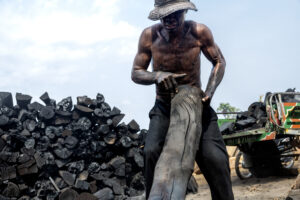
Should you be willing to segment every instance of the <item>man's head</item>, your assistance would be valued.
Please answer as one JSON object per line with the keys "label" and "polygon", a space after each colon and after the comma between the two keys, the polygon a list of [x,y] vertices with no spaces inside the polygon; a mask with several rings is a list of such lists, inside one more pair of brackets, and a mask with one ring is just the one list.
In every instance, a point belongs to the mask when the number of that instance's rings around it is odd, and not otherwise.
{"label": "man's head", "polygon": [[158,20],[162,19],[167,16],[177,11],[184,10],[193,10],[197,11],[197,9],[195,5],[188,0],[155,0],[155,5],[154,3],[155,8],[151,11],[148,18],[152,20]]}
{"label": "man's head", "polygon": [[185,17],[185,13],[188,11],[186,10],[179,10],[166,16],[160,19],[161,22],[165,29],[170,32],[173,32],[179,29],[184,23]]}

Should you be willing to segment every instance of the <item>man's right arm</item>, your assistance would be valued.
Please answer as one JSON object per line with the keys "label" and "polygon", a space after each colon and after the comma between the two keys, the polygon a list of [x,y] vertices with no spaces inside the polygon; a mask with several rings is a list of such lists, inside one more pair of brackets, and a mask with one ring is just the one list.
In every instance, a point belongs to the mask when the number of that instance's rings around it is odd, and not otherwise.
{"label": "man's right arm", "polygon": [[131,77],[134,82],[139,84],[148,85],[154,84],[156,81],[156,77],[157,73],[155,72],[151,72],[147,71],[147,69],[150,63],[152,55],[151,51],[152,39],[152,33],[151,28],[146,28],[142,33],[140,37],[138,47],[138,51],[135,57],[132,70]]}
{"label": "man's right arm", "polygon": [[160,71],[152,72],[147,71],[147,69],[151,60],[152,55],[151,51],[152,39],[152,32],[151,28],[146,28],[141,35],[140,40],[139,39],[138,51],[135,57],[132,70],[131,77],[134,82],[139,84],[148,85],[155,84],[163,86],[166,89],[171,91],[172,92],[176,91],[177,85],[177,83],[175,79],[180,78],[186,76],[186,74],[175,74],[173,73]]}

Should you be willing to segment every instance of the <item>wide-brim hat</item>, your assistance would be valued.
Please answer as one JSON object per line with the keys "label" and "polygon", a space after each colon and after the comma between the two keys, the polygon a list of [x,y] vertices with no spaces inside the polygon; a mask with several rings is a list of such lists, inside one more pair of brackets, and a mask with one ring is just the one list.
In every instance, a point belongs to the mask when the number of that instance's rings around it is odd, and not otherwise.
{"label": "wide-brim hat", "polygon": [[155,7],[150,13],[148,17],[150,19],[155,21],[167,16],[179,10],[192,10],[197,11],[197,9],[195,5],[191,2],[188,0],[155,0]]}

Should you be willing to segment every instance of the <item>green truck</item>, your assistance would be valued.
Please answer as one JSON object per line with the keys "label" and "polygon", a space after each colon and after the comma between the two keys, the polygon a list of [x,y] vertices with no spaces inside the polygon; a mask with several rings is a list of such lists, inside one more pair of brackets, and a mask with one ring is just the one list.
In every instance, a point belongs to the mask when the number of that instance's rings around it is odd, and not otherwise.
{"label": "green truck", "polygon": [[[293,165],[294,161],[299,155],[295,153],[296,151],[296,147],[300,147],[299,135],[300,137],[300,93],[292,92],[281,92],[277,93],[270,93],[266,98],[264,103],[266,114],[266,121],[263,127],[249,128],[246,130],[233,131],[232,133],[222,136],[227,146],[237,146],[241,152],[236,157],[236,171],[238,176],[242,179],[248,178],[252,176],[263,177],[271,175],[288,173],[285,169],[289,168]],[[220,119],[218,122],[220,126],[229,121],[234,121],[234,119]]]}

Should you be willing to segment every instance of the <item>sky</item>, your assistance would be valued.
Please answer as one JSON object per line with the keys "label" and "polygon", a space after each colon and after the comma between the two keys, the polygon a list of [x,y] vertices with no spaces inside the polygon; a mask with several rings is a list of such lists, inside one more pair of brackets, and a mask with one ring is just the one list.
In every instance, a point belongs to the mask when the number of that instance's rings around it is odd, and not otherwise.
{"label": "sky", "polygon": [[[154,1],[148,0],[22,0],[0,0],[0,91],[10,92],[15,96],[16,92],[32,95],[34,101],[40,102],[39,98],[46,90],[50,97],[59,101],[66,97],[71,96],[76,104],[76,97],[86,95],[92,98],[96,97],[97,93],[102,93],[110,105],[118,107],[126,116],[123,121],[127,123],[134,118],[142,128],[148,128],[149,119],[147,114],[154,104],[155,98],[155,85],[149,86],[137,85],[131,81],[131,72],[133,60],[137,50],[138,39],[143,29],[157,23],[147,19],[149,13],[153,8]],[[221,49],[227,62],[224,79],[216,91],[211,104],[216,109],[221,102],[228,102],[232,105],[245,111],[250,104],[269,91],[274,92],[280,92],[290,88],[300,89],[300,68],[298,59],[300,55],[300,0],[212,0],[208,1],[200,0],[193,0],[199,12],[189,11],[185,19],[205,24],[210,28],[214,36],[215,41]],[[201,56],[201,78],[204,90],[212,67],[205,57]],[[148,71],[152,70],[150,65]]]}

